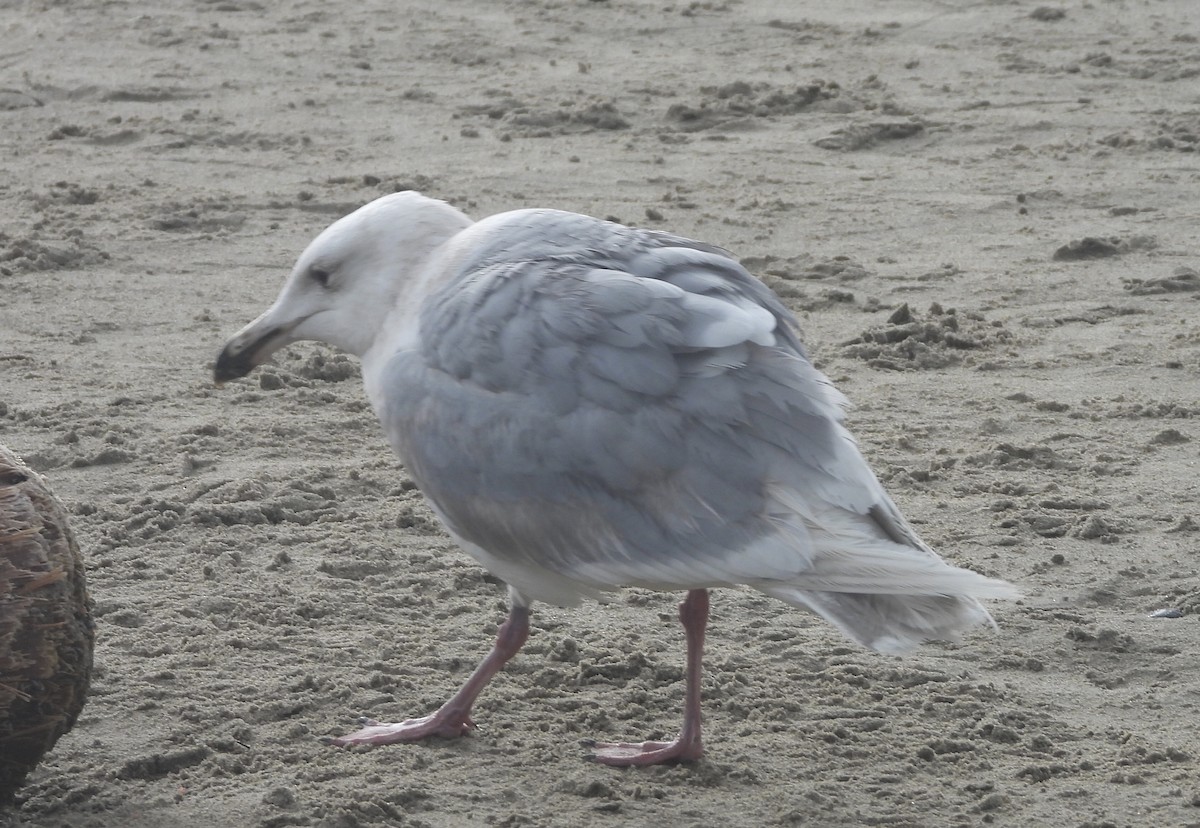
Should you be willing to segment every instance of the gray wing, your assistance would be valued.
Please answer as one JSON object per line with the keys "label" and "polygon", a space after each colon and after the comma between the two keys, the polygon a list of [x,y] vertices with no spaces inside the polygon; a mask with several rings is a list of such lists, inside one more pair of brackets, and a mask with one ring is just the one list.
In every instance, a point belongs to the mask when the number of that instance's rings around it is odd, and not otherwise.
{"label": "gray wing", "polygon": [[828,515],[853,516],[863,533],[919,546],[840,424],[842,398],[808,361],[794,332],[794,320],[774,295],[723,251],[678,238],[550,211],[529,211],[483,237],[448,283],[422,306],[420,349],[396,353],[388,368],[385,428],[417,483],[453,532],[485,553],[482,558],[523,592],[518,573],[542,570],[595,588],[629,585],[681,588],[764,581],[793,582],[814,564],[813,532]]}

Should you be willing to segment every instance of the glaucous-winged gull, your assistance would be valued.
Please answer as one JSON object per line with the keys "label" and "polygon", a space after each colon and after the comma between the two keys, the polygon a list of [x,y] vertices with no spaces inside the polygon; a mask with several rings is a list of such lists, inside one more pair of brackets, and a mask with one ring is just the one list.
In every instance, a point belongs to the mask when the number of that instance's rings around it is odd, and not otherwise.
{"label": "glaucous-winged gull", "polygon": [[867,465],[843,423],[844,398],[810,362],[797,336],[794,318],[775,295],[722,249],[676,236],[549,209],[516,210],[474,222],[455,208],[413,191],[381,197],[329,226],[302,253],[275,303],[227,342],[214,367],[217,383],[244,376],[282,346],[300,340],[321,340],[361,357],[366,392],[394,449],[449,533],[474,558],[509,585],[511,610],[491,651],[456,695],[431,715],[394,724],[363,720],[363,730],[329,741],[335,745],[382,744],[461,735],[472,729],[471,706],[481,690],[525,642],[533,600],[568,606],[625,585],[688,592],[679,610],[688,643],[683,731],[672,742],[592,743],[593,759],[612,765],[639,765],[701,757],[700,682],[709,587],[744,585],[818,614],[858,643],[885,653],[901,652],[929,639],[955,639],[961,630],[992,619],[977,599],[1013,597],[1011,585],[947,564],[917,537]]}

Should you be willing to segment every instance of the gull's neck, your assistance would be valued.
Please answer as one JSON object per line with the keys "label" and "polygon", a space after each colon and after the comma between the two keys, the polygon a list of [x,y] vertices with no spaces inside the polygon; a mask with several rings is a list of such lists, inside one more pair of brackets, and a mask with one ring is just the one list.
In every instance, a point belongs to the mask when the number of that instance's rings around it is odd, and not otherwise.
{"label": "gull's neck", "polygon": [[394,303],[373,341],[361,357],[364,382],[367,394],[377,413],[381,415],[385,397],[383,390],[387,365],[392,356],[401,351],[418,348],[420,344],[420,313],[426,300],[459,272],[462,230],[432,249],[422,264],[415,268],[411,275],[405,274]]}

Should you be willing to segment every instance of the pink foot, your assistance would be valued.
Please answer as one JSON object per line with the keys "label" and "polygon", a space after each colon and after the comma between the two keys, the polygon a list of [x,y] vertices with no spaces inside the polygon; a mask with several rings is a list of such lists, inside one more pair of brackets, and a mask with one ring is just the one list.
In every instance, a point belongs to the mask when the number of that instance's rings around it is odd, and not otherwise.
{"label": "pink foot", "polygon": [[599,763],[616,767],[645,766],[656,764],[699,760],[703,755],[703,745],[698,739],[685,741],[680,738],[670,742],[649,741],[638,743],[610,743],[585,740],[583,744],[593,750],[588,758]]}
{"label": "pink foot", "polygon": [[460,689],[440,708],[430,715],[397,723],[383,723],[364,717],[359,719],[362,729],[346,736],[323,738],[324,743],[341,747],[356,745],[383,745],[418,741],[430,737],[456,738],[466,734],[476,727],[470,717],[470,711],[476,698],[489,681],[520,648],[529,634],[529,612],[526,606],[514,603],[508,619],[502,624],[492,649]]}
{"label": "pink foot", "polygon": [[443,716],[440,711],[430,715],[397,723],[383,723],[364,717],[358,720],[364,727],[358,731],[341,737],[327,737],[321,740],[325,743],[340,747],[356,745],[383,745],[412,742],[435,736],[446,738],[453,738],[465,735],[475,727],[469,716]]}

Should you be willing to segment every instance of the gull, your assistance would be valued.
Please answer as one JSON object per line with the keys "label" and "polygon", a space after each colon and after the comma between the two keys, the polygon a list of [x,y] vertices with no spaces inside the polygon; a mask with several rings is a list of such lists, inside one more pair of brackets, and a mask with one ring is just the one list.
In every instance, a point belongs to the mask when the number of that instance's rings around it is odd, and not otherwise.
{"label": "gull", "polygon": [[929,640],[955,640],[973,624],[995,624],[979,599],[1016,597],[1012,585],[946,563],[917,536],[871,470],[844,424],[846,400],[810,362],[787,307],[725,250],[687,238],[551,209],[519,209],[476,221],[444,202],[408,190],[374,200],[323,230],[300,255],[274,304],[227,341],[213,368],[217,385],[246,375],[280,349],[299,340],[319,340],[360,357],[366,394],[393,449],[452,538],[481,565],[508,585],[510,611],[491,650],[459,691],[430,715],[391,724],[363,718],[361,731],[327,740],[334,745],[387,744],[465,735],[475,727],[470,708],[484,687],[526,641],[533,601],[569,607],[627,586],[686,592],[678,613],[687,641],[683,729],[673,741],[590,742],[592,760],[618,767],[700,759],[702,658],[711,588],[745,586],[820,616],[857,643],[882,653],[900,653]]}

